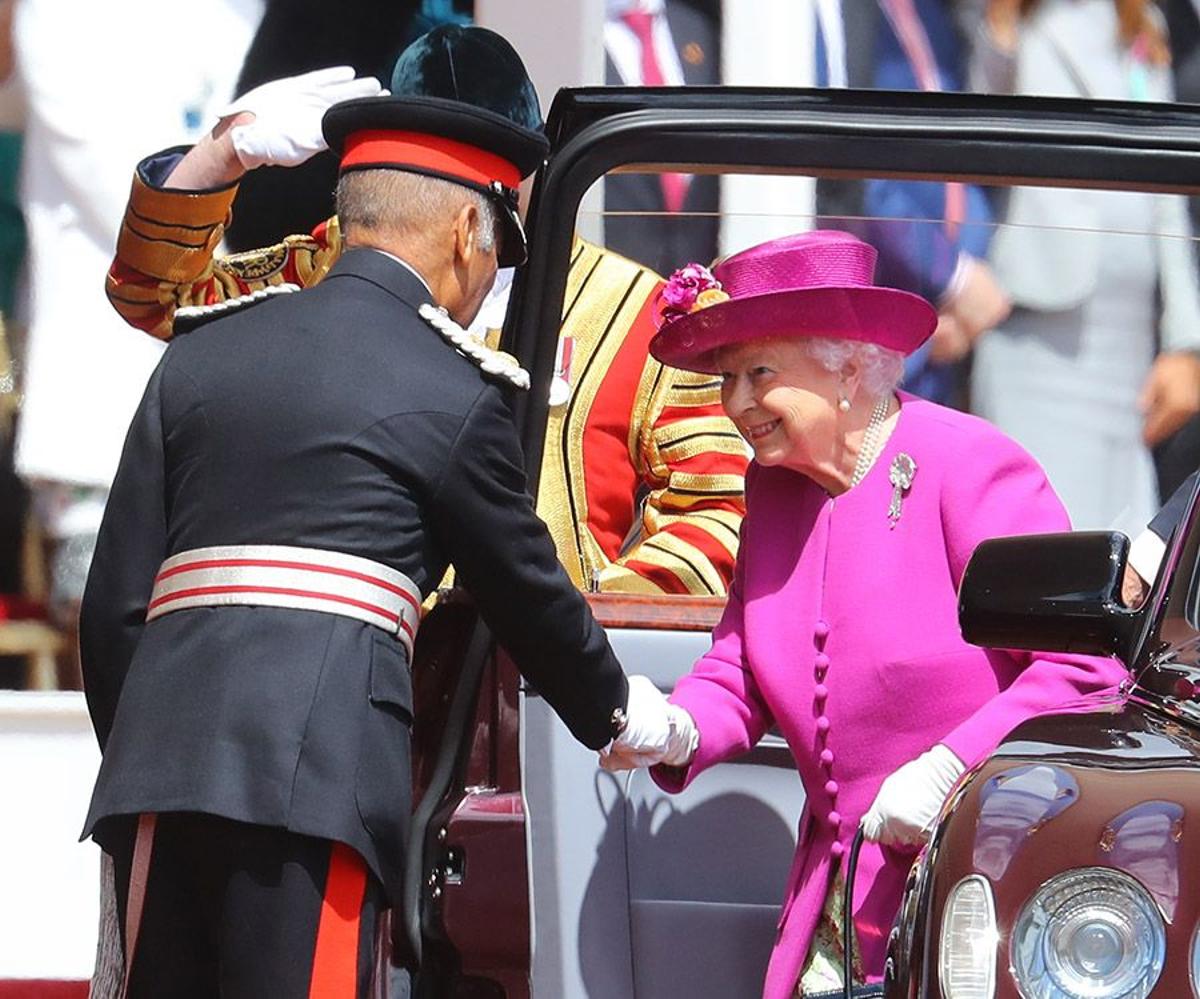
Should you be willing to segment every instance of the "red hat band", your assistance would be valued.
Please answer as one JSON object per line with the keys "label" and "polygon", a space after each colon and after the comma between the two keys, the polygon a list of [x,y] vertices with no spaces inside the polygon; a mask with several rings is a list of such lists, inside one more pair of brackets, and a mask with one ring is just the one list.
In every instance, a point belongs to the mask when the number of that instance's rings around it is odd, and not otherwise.
{"label": "red hat band", "polygon": [[377,167],[405,168],[461,180],[469,184],[487,189],[499,182],[504,188],[517,189],[522,176],[517,166],[502,157],[467,143],[425,133],[380,129],[355,132],[347,137],[341,162],[341,170]]}

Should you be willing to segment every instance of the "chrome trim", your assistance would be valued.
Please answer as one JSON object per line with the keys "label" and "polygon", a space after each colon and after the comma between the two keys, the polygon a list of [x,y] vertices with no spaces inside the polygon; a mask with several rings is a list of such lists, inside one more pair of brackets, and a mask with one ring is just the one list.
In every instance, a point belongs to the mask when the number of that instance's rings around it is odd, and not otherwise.
{"label": "chrome trim", "polygon": [[1200,997],[1200,981],[1197,974],[1200,969],[1200,956],[1197,952],[1200,947],[1200,924],[1196,925],[1192,935],[1188,958],[1189,964],[1189,979],[1194,997]]}

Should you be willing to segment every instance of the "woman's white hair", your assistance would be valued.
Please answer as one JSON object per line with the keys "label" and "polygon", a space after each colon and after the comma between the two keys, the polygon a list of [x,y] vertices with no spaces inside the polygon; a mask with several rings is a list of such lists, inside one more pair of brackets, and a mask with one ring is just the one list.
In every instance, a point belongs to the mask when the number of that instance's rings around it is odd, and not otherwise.
{"label": "woman's white hair", "polygon": [[863,386],[870,395],[877,397],[893,391],[900,382],[904,373],[904,358],[900,353],[873,343],[837,338],[815,337],[805,337],[804,342],[808,354],[830,372],[840,372],[851,360],[858,365]]}

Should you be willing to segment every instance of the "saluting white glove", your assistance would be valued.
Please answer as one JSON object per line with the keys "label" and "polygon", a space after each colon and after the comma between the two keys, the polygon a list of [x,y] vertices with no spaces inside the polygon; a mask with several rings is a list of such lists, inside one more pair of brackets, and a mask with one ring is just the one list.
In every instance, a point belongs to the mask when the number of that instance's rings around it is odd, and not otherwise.
{"label": "saluting white glove", "polygon": [[684,765],[693,757],[698,743],[698,732],[692,718],[686,710],[670,703],[647,676],[629,676],[626,712],[627,724],[622,733],[605,749],[600,751],[600,764],[605,770],[616,771],[665,763],[674,766]]}
{"label": "saluting white glove", "polygon": [[917,758],[903,765],[886,778],[862,821],[863,832],[866,839],[888,845],[918,845],[926,839],[948,794],[965,769],[963,763],[944,745],[938,744]]}
{"label": "saluting white glove", "polygon": [[222,119],[243,113],[253,113],[254,121],[235,126],[231,131],[231,139],[239,161],[247,171],[264,165],[297,166],[327,148],[321,126],[323,115],[334,104],[357,98],[377,96],[385,92],[374,77],[357,78],[351,66],[335,66],[265,83],[236,99],[221,112]]}

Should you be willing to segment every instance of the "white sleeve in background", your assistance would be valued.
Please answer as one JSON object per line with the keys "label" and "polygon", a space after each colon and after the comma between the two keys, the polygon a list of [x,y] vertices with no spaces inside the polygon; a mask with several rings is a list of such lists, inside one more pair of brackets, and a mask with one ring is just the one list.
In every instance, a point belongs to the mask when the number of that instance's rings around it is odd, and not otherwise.
{"label": "white sleeve in background", "polygon": [[214,111],[229,101],[246,51],[263,10],[261,0],[111,0],[100,5],[67,0],[24,0],[16,6],[13,33],[20,84],[27,100],[21,196],[28,232],[28,333],[23,411],[18,431],[16,466],[23,477],[107,488],[114,473],[128,425],[164,345],[117,317],[104,295],[104,275],[111,260],[135,165],[142,156],[170,145],[194,140],[214,119]]}
{"label": "white sleeve in background", "polygon": [[1147,528],[1138,535],[1131,545],[1127,562],[1147,584],[1154,582],[1165,553],[1165,542],[1156,534]]}

